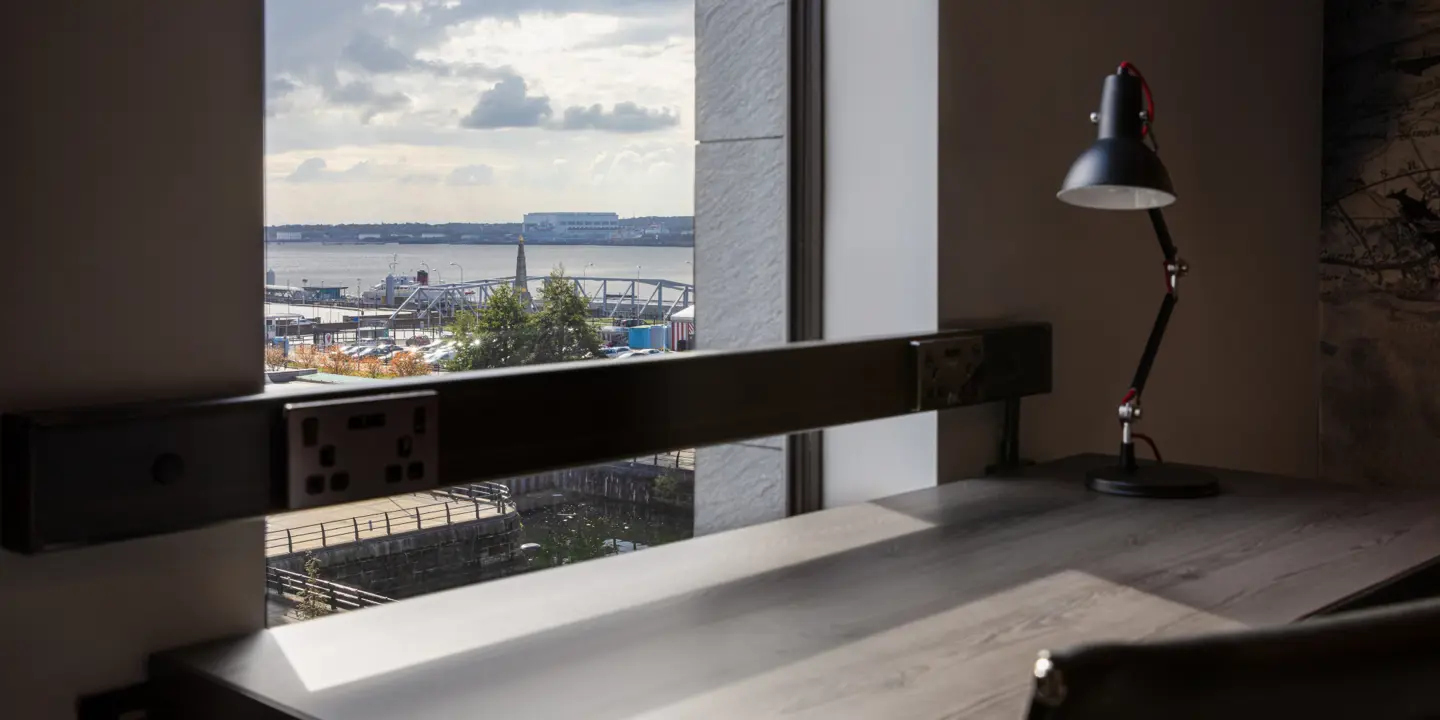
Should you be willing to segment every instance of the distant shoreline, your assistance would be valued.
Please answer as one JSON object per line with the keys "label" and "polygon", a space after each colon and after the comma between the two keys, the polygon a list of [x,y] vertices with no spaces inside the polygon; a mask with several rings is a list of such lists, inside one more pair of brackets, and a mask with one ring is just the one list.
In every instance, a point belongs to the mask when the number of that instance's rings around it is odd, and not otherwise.
{"label": "distant shoreline", "polygon": [[[688,236],[653,238],[601,239],[591,240],[559,240],[527,239],[524,244],[531,246],[665,247],[694,248],[694,235]],[[444,245],[513,247],[517,244],[514,240],[496,241],[470,241],[433,239],[423,242],[411,241],[407,242],[391,241],[382,242],[366,241],[275,240],[264,239],[266,245],[303,246],[387,247],[402,247],[412,245]]]}

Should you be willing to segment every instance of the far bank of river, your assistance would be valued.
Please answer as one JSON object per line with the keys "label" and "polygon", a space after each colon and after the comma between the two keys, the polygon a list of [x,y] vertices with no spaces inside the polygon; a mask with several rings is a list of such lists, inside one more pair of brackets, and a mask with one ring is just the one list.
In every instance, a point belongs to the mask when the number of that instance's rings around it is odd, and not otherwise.
{"label": "far bank of river", "polygon": [[[346,287],[352,295],[357,284],[367,288],[381,282],[393,263],[396,274],[412,276],[417,270],[428,269],[433,283],[513,276],[515,269],[516,247],[499,245],[421,244],[393,245],[323,245],[316,243],[266,243],[266,267],[275,271],[277,284],[318,287]],[[693,247],[671,247],[567,245],[526,245],[527,271],[532,275],[546,274],[560,267],[570,276],[661,279],[693,284]]]}

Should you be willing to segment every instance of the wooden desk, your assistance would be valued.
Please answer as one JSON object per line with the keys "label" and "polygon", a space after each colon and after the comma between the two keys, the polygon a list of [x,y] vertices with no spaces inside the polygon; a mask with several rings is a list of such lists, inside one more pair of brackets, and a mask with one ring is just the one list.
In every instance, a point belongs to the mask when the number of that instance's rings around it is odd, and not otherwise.
{"label": "wooden desk", "polygon": [[1385,494],[1243,473],[1222,474],[1224,495],[1206,500],[1142,500],[1095,495],[1083,489],[1079,471],[1096,459],[1074,458],[1037,469],[1033,478],[974,480],[573,566],[525,575],[277,629],[156,658],[161,692],[206,705],[183,716],[207,718],[289,716],[331,720],[462,718],[1020,718],[1028,695],[1028,676],[1037,650],[1099,639],[1138,639],[1288,622],[1314,613],[1440,556],[1440,514],[1433,496]]}

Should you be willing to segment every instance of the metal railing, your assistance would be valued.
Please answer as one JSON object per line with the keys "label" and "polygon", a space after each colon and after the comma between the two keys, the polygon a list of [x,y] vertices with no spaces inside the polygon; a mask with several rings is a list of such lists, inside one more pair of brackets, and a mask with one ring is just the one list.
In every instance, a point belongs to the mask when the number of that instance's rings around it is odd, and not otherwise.
{"label": "metal railing", "polygon": [[429,492],[431,496],[445,498],[438,502],[410,508],[392,510],[291,528],[267,529],[265,547],[267,557],[357,542],[364,539],[383,537],[502,515],[514,507],[507,487],[498,483],[486,482]]}
{"label": "metal railing", "polygon": [[685,449],[675,451],[636,457],[630,461],[637,464],[652,465],[656,467],[695,470],[695,449]]}
{"label": "metal railing", "polygon": [[306,596],[318,596],[324,599],[332,611],[348,611],[395,602],[393,599],[359,589],[271,566],[266,567],[266,592],[293,600]]}
{"label": "metal railing", "polygon": [[502,509],[506,506],[512,505],[510,490],[505,484],[494,482],[481,482],[443,488],[429,491],[431,496],[441,499],[471,501],[488,503]]}

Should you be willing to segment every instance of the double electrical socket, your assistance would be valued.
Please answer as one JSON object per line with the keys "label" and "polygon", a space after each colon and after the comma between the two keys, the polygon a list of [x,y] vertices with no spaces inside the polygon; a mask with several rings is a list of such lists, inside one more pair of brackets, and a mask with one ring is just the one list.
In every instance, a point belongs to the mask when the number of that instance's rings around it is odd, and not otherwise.
{"label": "double electrical socket", "polygon": [[942,409],[975,403],[980,391],[976,376],[983,366],[985,358],[985,339],[979,335],[959,335],[959,336],[912,342],[916,361],[916,384],[913,408],[920,411]]}
{"label": "double electrical socket", "polygon": [[289,404],[284,406],[287,441],[288,508],[296,509],[324,506],[433,488],[438,485],[438,397],[433,390]]}

